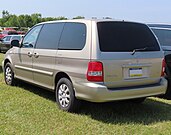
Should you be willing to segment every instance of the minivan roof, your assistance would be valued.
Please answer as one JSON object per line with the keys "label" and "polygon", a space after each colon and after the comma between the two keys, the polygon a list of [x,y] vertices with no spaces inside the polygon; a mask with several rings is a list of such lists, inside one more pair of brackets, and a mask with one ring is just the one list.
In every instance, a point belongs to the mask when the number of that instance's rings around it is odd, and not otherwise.
{"label": "minivan roof", "polygon": [[42,22],[36,25],[45,24],[51,23],[62,22],[87,22],[91,21],[92,22],[97,22],[95,23],[100,22],[110,22],[108,21],[115,22],[129,22],[133,23],[144,24],[144,23],[135,22],[131,21],[120,20],[112,19],[73,19],[69,20],[60,20],[52,21]]}

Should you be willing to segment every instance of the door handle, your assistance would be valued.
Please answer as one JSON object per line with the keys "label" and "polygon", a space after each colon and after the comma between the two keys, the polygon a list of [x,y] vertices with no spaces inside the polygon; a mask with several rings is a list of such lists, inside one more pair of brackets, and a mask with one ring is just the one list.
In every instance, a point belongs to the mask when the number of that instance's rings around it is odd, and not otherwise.
{"label": "door handle", "polygon": [[39,57],[39,54],[38,53],[34,53],[34,57],[37,58]]}
{"label": "door handle", "polygon": [[28,56],[31,57],[33,56],[32,52],[28,52]]}

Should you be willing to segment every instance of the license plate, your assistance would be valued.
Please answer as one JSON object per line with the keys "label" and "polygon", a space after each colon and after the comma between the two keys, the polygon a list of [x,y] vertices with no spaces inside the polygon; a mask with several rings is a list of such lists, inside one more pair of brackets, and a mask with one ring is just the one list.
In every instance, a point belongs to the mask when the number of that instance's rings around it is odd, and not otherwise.
{"label": "license plate", "polygon": [[142,75],[142,68],[131,68],[130,67],[129,72],[130,77],[141,77]]}

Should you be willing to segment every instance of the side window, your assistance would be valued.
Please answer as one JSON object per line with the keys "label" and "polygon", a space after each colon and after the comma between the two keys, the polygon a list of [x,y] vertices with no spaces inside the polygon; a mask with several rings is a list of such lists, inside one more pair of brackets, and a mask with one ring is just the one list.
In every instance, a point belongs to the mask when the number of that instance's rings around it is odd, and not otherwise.
{"label": "side window", "polygon": [[6,41],[10,41],[11,37],[12,36],[7,36],[6,39]]}
{"label": "side window", "polygon": [[40,33],[36,44],[36,48],[41,49],[57,49],[57,46],[62,32],[64,25],[64,23],[53,23],[49,24],[45,24],[42,29]]}
{"label": "side window", "polygon": [[38,36],[41,29],[42,25],[38,25],[40,26],[37,26],[30,30],[24,38],[22,43],[22,47],[25,48],[33,48],[34,47]]}
{"label": "side window", "polygon": [[171,37],[170,39],[171,35],[171,30],[169,29],[164,29],[156,28],[152,28],[153,31],[158,38],[161,45],[162,46],[171,46]]}
{"label": "side window", "polygon": [[21,36],[14,36],[13,35],[12,40],[16,40],[20,41],[21,40]]}
{"label": "side window", "polygon": [[5,37],[1,40],[4,42],[6,41],[7,37]]}
{"label": "side window", "polygon": [[60,42],[59,41],[59,45],[58,49],[63,50],[82,50],[85,45],[86,39],[86,25],[82,23],[73,23],[69,22],[71,23],[66,23],[63,30]]}

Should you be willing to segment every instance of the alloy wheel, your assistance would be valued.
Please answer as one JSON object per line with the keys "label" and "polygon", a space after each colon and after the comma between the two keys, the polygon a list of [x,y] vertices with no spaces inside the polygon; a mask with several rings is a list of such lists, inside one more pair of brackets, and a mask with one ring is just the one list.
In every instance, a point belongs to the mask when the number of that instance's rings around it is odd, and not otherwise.
{"label": "alloy wheel", "polygon": [[5,71],[5,78],[7,83],[10,84],[12,80],[12,71],[10,67],[7,67]]}
{"label": "alloy wheel", "polygon": [[62,84],[59,86],[58,95],[58,99],[61,106],[64,107],[64,108],[69,106],[70,102],[70,92],[68,86],[66,84]]}

